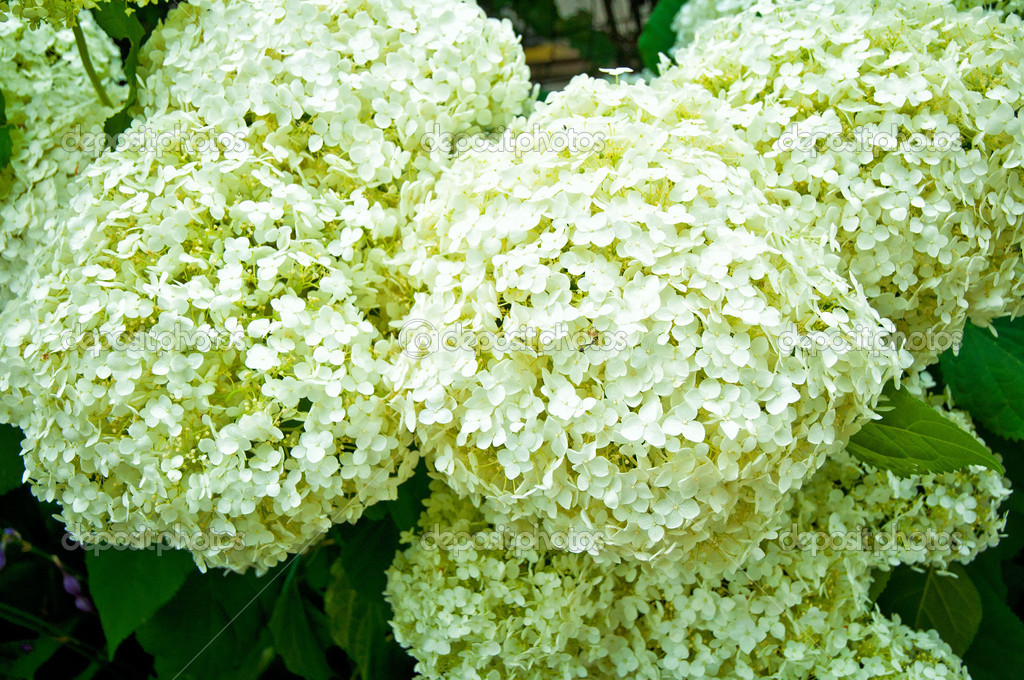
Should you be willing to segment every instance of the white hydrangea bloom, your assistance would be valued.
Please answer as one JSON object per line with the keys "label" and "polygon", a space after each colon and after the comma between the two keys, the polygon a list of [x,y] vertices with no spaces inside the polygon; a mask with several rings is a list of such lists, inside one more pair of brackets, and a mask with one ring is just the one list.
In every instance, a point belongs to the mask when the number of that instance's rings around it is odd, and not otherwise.
{"label": "white hydrangea bloom", "polygon": [[[757,543],[785,493],[801,484],[861,423],[904,354],[845,347],[858,331],[883,336],[887,329],[859,290],[835,274],[837,258],[800,239],[754,187],[737,141],[703,122],[708,112],[690,90],[662,94],[642,85],[618,85],[581,76],[500,141],[464,156],[437,182],[437,197],[421,206],[399,263],[423,287],[401,333],[406,352],[395,368],[396,404],[431,464],[459,494],[482,495],[510,521],[542,521],[547,530],[601,533],[608,556],[650,558],[666,552],[716,569]],[[833,344],[819,353],[793,349],[799,337],[828,338]]]}
{"label": "white hydrangea bloom", "polygon": [[770,172],[759,181],[774,201],[784,202],[795,220],[809,225],[811,235],[842,254],[843,269],[863,285],[875,308],[907,334],[920,366],[926,364],[952,343],[967,318],[982,326],[995,317],[1018,310],[1024,279],[1020,248],[1024,233],[1024,127],[1015,112],[1024,104],[1024,43],[1020,17],[982,11],[961,12],[951,5],[922,0],[832,2],[815,0],[795,3],[762,3],[746,13],[710,24],[675,66],[653,83],[664,90],[697,82],[712,92],[756,151],[772,161]]}
{"label": "white hydrangea bloom", "polygon": [[[127,143],[89,167],[71,219],[45,255],[55,261],[30,297],[5,311],[0,416],[27,429],[26,464],[38,495],[61,503],[72,534],[88,542],[107,532],[181,532],[199,564],[264,570],[308,544],[336,521],[355,521],[367,505],[393,496],[418,460],[386,401],[389,322],[412,303],[409,285],[381,265],[399,240],[402,221],[450,155],[427,134],[463,133],[501,124],[525,109],[531,90],[522,52],[508,24],[486,19],[477,7],[453,0],[420,3],[263,1],[180,4],[147,45],[142,117],[123,138]],[[186,540],[202,531],[238,539],[198,548]]]}
{"label": "white hydrangea bloom", "polygon": [[[31,281],[32,262],[41,246],[52,242],[55,229],[70,198],[72,178],[93,158],[82,149],[82,142],[102,131],[103,122],[114,111],[101,105],[84,71],[71,30],[44,25],[34,30],[17,17],[0,22],[0,82],[13,144],[12,164],[0,171],[0,307],[24,292]],[[97,27],[86,12],[81,23],[95,70],[116,104],[125,93],[115,84],[123,80],[120,55],[112,41]]]}
{"label": "white hydrangea bloom", "polygon": [[[353,206],[312,194],[245,145],[222,154],[219,149],[191,150],[179,145],[152,151],[129,148],[105,154],[86,170],[68,222],[46,254],[53,262],[26,299],[12,302],[0,317],[4,331],[0,381],[6,393],[4,415],[26,429],[25,465],[38,497],[60,503],[71,534],[89,542],[95,532],[179,531],[192,538],[204,533],[238,538],[194,550],[198,564],[264,570],[307,544],[337,521],[356,521],[366,505],[396,496],[397,486],[412,473],[418,458],[407,449],[411,439],[388,409],[383,374],[389,347],[353,292],[371,285],[358,240],[342,217]],[[194,113],[177,112],[134,124],[204,132]]]}
{"label": "white hydrangea bloom", "polygon": [[[702,27],[719,18],[732,16],[748,9],[757,4],[758,0],[687,0],[673,19],[672,28],[678,38],[672,51],[674,56],[692,43],[697,33]],[[980,7],[990,11],[1024,14],[1024,0],[952,0],[932,0],[941,4],[951,4],[960,9],[968,9]],[[774,0],[779,3],[787,0]],[[901,0],[888,0],[893,3]]]}
{"label": "white hydrangea bloom", "polygon": [[[685,677],[802,680],[809,678],[858,678],[967,679],[966,669],[934,631],[918,632],[878,614],[867,598],[873,567],[889,564],[887,555],[866,550],[798,547],[783,539],[765,541],[746,564],[735,564],[717,575],[699,576],[690,562],[666,561],[651,569],[642,564],[597,565],[585,555],[534,548],[496,523],[495,518],[436,483],[417,533],[403,537],[411,546],[399,554],[389,571],[386,595],[393,607],[395,637],[418,661],[417,672],[427,679],[458,677],[473,680],[594,677],[656,680]],[[870,517],[848,503],[825,505],[822,499],[847,491],[856,498],[870,498],[882,478],[867,476],[844,488],[826,466],[798,493],[789,497],[788,521],[799,521],[808,532],[834,533]],[[910,499],[892,499],[882,511],[907,523],[931,521],[924,507]],[[917,478],[915,484],[930,485],[928,478]]]}
{"label": "white hydrangea bloom", "polygon": [[[400,203],[402,182],[431,177],[449,158],[443,151],[456,135],[502,128],[526,109],[533,90],[523,51],[509,21],[489,20],[477,5],[461,0],[197,0],[173,10],[162,28],[147,45],[140,70],[150,73],[140,99],[149,113],[167,108],[193,110],[208,124],[225,131],[250,131],[263,139],[262,149],[324,191],[331,189],[346,195],[360,188],[375,205],[388,209]],[[387,210],[373,221],[373,228],[382,235],[395,230],[395,217]]]}

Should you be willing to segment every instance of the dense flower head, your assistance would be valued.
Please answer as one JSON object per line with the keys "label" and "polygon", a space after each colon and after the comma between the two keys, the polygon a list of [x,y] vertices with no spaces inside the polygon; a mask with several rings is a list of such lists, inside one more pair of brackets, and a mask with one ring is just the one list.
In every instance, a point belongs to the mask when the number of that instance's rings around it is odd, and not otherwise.
{"label": "dense flower head", "polygon": [[[732,16],[753,7],[759,0],[687,0],[673,19],[672,28],[676,35],[676,42],[672,53],[685,49],[694,39],[698,30],[718,18]],[[937,3],[950,4],[963,10],[979,7],[991,11],[1024,14],[1024,0],[952,0],[932,0]],[[893,3],[900,0],[888,0]]]}
{"label": "dense flower head", "polygon": [[[50,243],[71,194],[70,186],[76,173],[92,159],[78,148],[82,138],[102,130],[103,121],[114,111],[100,104],[82,66],[71,31],[45,25],[31,31],[26,22],[14,17],[0,23],[0,88],[3,94],[7,121],[13,144],[13,153],[10,165],[0,170],[0,306],[23,293],[31,281],[32,263],[43,244]],[[85,13],[81,23],[96,73],[107,85],[108,93],[119,102],[124,90],[114,85],[123,79],[119,54],[115,45]]]}
{"label": "dense flower head", "polygon": [[[389,325],[412,303],[409,285],[383,266],[417,197],[450,160],[447,150],[429,145],[428,133],[466,133],[508,121],[526,107],[531,91],[521,49],[509,25],[486,19],[477,7],[453,0],[420,3],[263,1],[180,4],[149,41],[144,57],[141,117],[85,171],[71,213],[43,249],[37,286],[5,311],[0,416],[26,429],[26,472],[39,497],[59,501],[72,535],[88,543],[121,532],[157,539],[168,531],[174,544],[192,550],[199,565],[264,570],[313,541],[335,522],[357,520],[366,506],[393,497],[418,460],[388,403],[389,387],[383,376],[392,352]],[[204,533],[220,537],[198,546],[192,538]]]}
{"label": "dense flower head", "polygon": [[[55,28],[68,27],[77,24],[82,16],[82,11],[97,7],[101,3],[97,0],[8,0],[0,3],[0,23],[13,19],[24,21],[30,28],[35,28],[43,24],[47,24]],[[158,0],[133,0],[133,6],[143,6],[154,3]]]}
{"label": "dense flower head", "polygon": [[[997,474],[977,469],[897,480],[888,473],[870,470],[843,451],[835,455],[800,491],[790,496],[773,534],[745,563],[735,563],[716,574],[698,575],[685,562],[597,564],[587,555],[555,551],[544,545],[522,540],[485,507],[482,511],[436,482],[416,531],[403,537],[410,546],[396,558],[388,574],[387,596],[393,608],[395,637],[418,660],[417,671],[425,678],[503,679],[588,677],[662,679],[688,677],[802,680],[809,678],[968,678],[965,668],[934,631],[915,631],[874,611],[867,594],[875,570],[906,562],[942,566],[967,557],[945,546],[917,551],[844,541],[870,532],[956,532],[973,552],[997,540],[1002,523],[996,503],[977,510],[982,519],[938,513],[932,501],[892,492],[905,484],[960,501],[974,499],[979,476],[994,477],[986,483],[1007,492]],[[830,540],[797,543],[788,533],[790,526]]]}
{"label": "dense flower head", "polygon": [[905,333],[930,336],[916,339],[919,366],[946,349],[967,318],[984,326],[994,317],[1016,311],[1023,287],[1021,245],[1024,235],[1024,126],[1016,112],[1024,103],[1024,37],[1020,17],[976,9],[964,13],[951,5],[924,0],[831,2],[764,2],[739,15],[706,25],[690,48],[676,55],[679,65],[664,71],[655,86],[669,88],[698,83],[711,92],[757,152],[773,162],[760,184],[772,200],[786,204],[794,220],[806,224],[811,235],[842,254],[842,269],[862,284],[873,305]]}
{"label": "dense flower head", "polygon": [[[83,540],[104,533],[180,530],[187,537],[203,532],[238,538],[195,551],[199,564],[266,568],[311,541],[337,521],[355,521],[366,505],[395,496],[398,484],[411,474],[417,459],[407,448],[411,438],[389,413],[382,373],[388,347],[354,292],[373,284],[358,247],[360,235],[344,223],[344,215],[361,207],[313,195],[243,144],[227,152],[172,147],[160,150],[125,149],[104,154],[86,170],[70,218],[46,254],[52,261],[26,299],[12,302],[4,312],[3,384],[6,416],[25,428],[24,464],[38,496],[60,503],[71,534]],[[194,113],[176,112],[141,123],[203,131]]]}
{"label": "dense flower head", "polygon": [[[764,201],[729,133],[709,125],[697,92],[677,91],[666,97],[644,85],[620,85],[582,77],[544,103],[522,126],[460,157],[436,185],[436,198],[421,205],[397,262],[422,288],[400,334],[405,353],[395,368],[396,405],[430,463],[458,493],[484,497],[510,521],[541,522],[549,530],[599,533],[606,556],[648,559],[667,553],[714,569],[756,543],[786,492],[799,486],[864,420],[887,379],[906,357],[881,344],[866,352],[854,339],[858,332],[880,338],[888,331],[856,286],[834,274],[837,258],[791,232],[783,214]],[[795,347],[799,337],[828,338],[830,345],[817,352]]]}
{"label": "dense flower head", "polygon": [[[532,91],[525,56],[509,22],[488,19],[477,5],[459,0],[256,0],[198,0],[175,9],[144,53],[142,71],[151,73],[141,96],[147,113],[165,108],[195,110],[206,123],[224,131],[247,131],[279,162],[326,190],[348,193],[359,187],[380,206],[398,204],[401,182],[432,176],[449,158],[443,147],[453,136],[501,128],[526,109]],[[388,214],[375,229],[384,233],[395,229]]]}

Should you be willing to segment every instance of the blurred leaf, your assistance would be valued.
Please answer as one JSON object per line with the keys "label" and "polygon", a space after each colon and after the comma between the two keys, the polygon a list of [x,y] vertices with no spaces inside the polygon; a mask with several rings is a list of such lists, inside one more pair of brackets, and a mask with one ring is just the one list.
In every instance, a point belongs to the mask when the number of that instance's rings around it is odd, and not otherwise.
{"label": "blurred leaf", "polygon": [[252,575],[242,576],[217,572],[202,574],[194,569],[179,592],[145,624],[136,631],[136,638],[144,649],[155,657],[156,675],[162,679],[191,680],[252,680],[259,677],[274,658],[271,635],[266,627],[271,600],[276,592],[271,574],[260,579]]}
{"label": "blurred leaf", "polygon": [[21,646],[18,642],[9,644],[22,652],[13,661],[7,662],[5,677],[15,680],[33,680],[36,672],[42,665],[52,657],[61,646],[61,643],[51,636],[44,635],[30,643],[31,651],[21,651]]}
{"label": "blurred leaf", "polygon": [[198,570],[188,552],[176,550],[119,550],[111,548],[105,551],[88,553],[86,560],[89,590],[97,610],[107,641],[109,657],[112,659],[120,643],[147,621],[179,591],[189,574]]}
{"label": "blurred leaf", "polygon": [[677,37],[672,25],[674,18],[686,0],[660,0],[650,15],[646,24],[638,40],[638,47],[643,64],[657,74],[661,53],[671,56],[671,50],[676,41]]}
{"label": "blurred leaf", "polygon": [[[331,673],[325,651],[327,645],[321,644],[322,636],[314,632],[316,627],[314,623],[316,614],[324,616],[302,597],[296,580],[289,576],[276,602],[269,625],[274,641],[275,648],[282,658],[288,670],[308,680],[329,680]],[[322,620],[317,623],[323,624]]]}
{"label": "blurred leaf", "polygon": [[1001,564],[997,555],[984,553],[967,567],[981,597],[983,616],[976,636],[963,658],[973,680],[1005,680],[1008,668],[1024,668],[1024,623],[1006,604],[1007,591],[1000,568]]}
{"label": "blurred leaf", "polygon": [[17,428],[7,425],[0,425],[0,496],[22,485],[22,480],[25,470],[21,454],[21,442],[24,434]]}
{"label": "blurred leaf", "polygon": [[904,566],[894,570],[884,591],[877,602],[885,614],[898,613],[904,623],[918,630],[934,629],[956,654],[962,655],[974,640],[982,620],[982,601],[978,590],[962,566],[953,564],[948,570],[954,575],[939,574],[934,568],[922,573]]}
{"label": "blurred leaf", "polygon": [[1006,438],[1019,440],[1024,438],[1024,319],[999,319],[992,324],[999,337],[994,336],[990,329],[982,328],[969,324],[965,328],[961,346],[956,357],[950,350],[941,355],[940,360],[943,378],[951,390],[958,407],[966,409],[979,421],[994,432]]}
{"label": "blurred leaf", "polygon": [[325,603],[332,638],[358,667],[362,680],[389,680],[400,677],[411,677],[413,662],[395,642],[388,622],[392,611],[383,596],[386,580],[385,571],[390,564],[399,545],[397,529],[391,519],[374,523],[364,522],[342,528],[342,555],[332,566],[330,583],[326,594]]}
{"label": "blurred leaf", "polygon": [[[869,464],[901,476],[933,472],[951,472],[969,465],[980,465],[1003,473],[1002,467],[989,450],[972,436],[924,402],[903,389],[896,389],[891,383],[884,392],[884,402],[879,402],[881,419],[869,422],[851,438],[848,449],[857,458]],[[883,406],[889,409],[882,411]]]}

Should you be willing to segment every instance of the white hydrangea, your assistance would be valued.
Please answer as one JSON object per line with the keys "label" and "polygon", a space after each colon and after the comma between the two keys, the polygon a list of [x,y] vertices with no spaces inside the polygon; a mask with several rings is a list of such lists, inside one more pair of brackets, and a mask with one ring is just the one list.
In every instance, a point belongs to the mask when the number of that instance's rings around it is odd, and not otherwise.
{"label": "white hydrangea", "polygon": [[[700,576],[689,562],[664,561],[651,568],[642,564],[597,565],[586,555],[549,550],[541,541],[533,544],[503,527],[499,520],[436,482],[417,531],[403,537],[411,546],[397,556],[388,574],[386,595],[394,611],[392,625],[397,639],[418,660],[416,671],[428,679],[457,677],[472,680],[597,677],[654,680],[687,677],[742,679],[870,678],[967,679],[967,670],[934,631],[919,632],[879,614],[867,597],[873,570],[909,555],[855,548],[851,544],[812,550],[813,541],[797,545],[783,534],[764,542],[745,564],[734,564],[718,574]],[[870,499],[885,493],[890,483],[879,475],[839,480],[831,461],[799,492],[791,496],[780,529],[792,522],[815,534],[859,537],[862,527],[884,532],[887,518],[900,516],[901,526],[972,532],[971,525],[935,524],[929,509],[912,498],[887,498],[882,508],[864,508],[846,499]],[[965,484],[952,490],[955,496],[971,496],[970,472],[954,480]],[[836,456],[837,466],[860,467],[843,452]],[[918,476],[911,483],[931,488],[933,480]],[[941,563],[950,558],[939,551],[933,561]]]}
{"label": "white hydrangea", "polygon": [[[675,56],[692,43],[698,31],[704,26],[721,17],[728,17],[744,11],[757,4],[758,0],[687,0],[673,19],[672,28],[676,35],[676,42],[671,53]],[[963,10],[980,7],[990,11],[1024,14],[1024,0],[952,0],[932,0],[940,4],[951,4]],[[898,2],[901,0],[889,0],[889,2]],[[774,0],[781,3],[787,0]]]}
{"label": "white hydrangea", "polygon": [[954,341],[967,318],[983,326],[996,316],[1018,311],[1024,280],[1020,246],[1024,237],[1024,126],[1015,112],[1024,104],[1024,43],[1020,18],[977,10],[961,12],[949,4],[921,0],[832,2],[815,0],[793,3],[762,3],[741,15],[712,23],[654,86],[669,90],[697,83],[708,89],[759,154],[771,161],[770,171],[759,182],[773,201],[785,202],[794,220],[807,225],[811,236],[842,254],[843,269],[861,283],[876,309],[906,333],[920,365],[926,364]]}
{"label": "white hydrangea", "polygon": [[[266,569],[307,545],[337,521],[355,521],[367,505],[393,496],[418,461],[386,400],[390,388],[382,377],[391,349],[388,323],[412,302],[408,284],[382,266],[418,193],[450,159],[446,150],[429,146],[430,123],[442,125],[438,134],[472,132],[510,119],[526,107],[531,89],[522,51],[508,24],[489,20],[474,6],[452,0],[415,3],[266,0],[181,4],[148,43],[141,117],[111,152],[89,167],[71,217],[47,252],[41,283],[0,318],[5,331],[0,390],[6,394],[0,416],[25,427],[27,473],[39,496],[59,502],[72,534],[88,543],[114,531],[149,535],[178,530],[200,565]],[[202,532],[236,538],[200,547],[188,541]]]}
{"label": "white hydrangea", "polygon": [[[31,281],[31,263],[42,245],[52,242],[55,229],[70,198],[73,178],[92,158],[83,149],[83,142],[102,132],[103,122],[114,110],[101,105],[85,73],[70,29],[53,29],[48,24],[31,31],[26,23],[16,17],[0,22],[0,83],[13,144],[11,164],[0,171],[0,307],[24,292]],[[115,85],[124,79],[119,52],[111,40],[97,27],[86,12],[81,23],[95,70],[116,104],[124,95],[123,89]]]}
{"label": "white hydrangea", "polygon": [[[369,285],[357,242],[343,216],[356,207],[310,193],[245,145],[222,154],[216,147],[196,152],[181,145],[152,151],[129,148],[105,154],[86,170],[68,222],[46,254],[53,262],[26,299],[12,302],[0,317],[4,331],[0,383],[5,389],[5,415],[26,429],[24,460],[37,496],[60,503],[71,534],[86,542],[104,532],[180,531],[186,538],[212,534],[238,538],[195,549],[198,564],[263,570],[300,549],[338,521],[355,521],[368,504],[395,497],[397,486],[413,472],[417,458],[386,404],[387,388],[382,379],[388,346],[352,292]],[[134,124],[205,132],[193,113],[177,112]]]}
{"label": "white hydrangea", "polygon": [[165,108],[195,110],[206,123],[222,130],[255,133],[275,161],[325,191],[334,190],[345,196],[361,189],[382,214],[368,220],[375,232],[386,236],[397,228],[393,208],[406,198],[398,189],[411,179],[430,179],[449,159],[444,149],[458,135],[501,128],[526,110],[533,90],[523,51],[509,21],[489,20],[475,3],[458,0],[197,0],[173,10],[162,28],[147,45],[140,70],[150,73],[140,98],[148,114]]}
{"label": "white hydrangea", "polygon": [[[862,423],[887,379],[906,356],[879,346],[877,353],[842,346],[860,331],[882,336],[888,331],[859,290],[835,274],[837,258],[798,238],[755,188],[734,139],[703,122],[707,113],[693,91],[657,92],[643,85],[618,85],[581,76],[508,135],[462,157],[436,184],[437,197],[421,206],[398,263],[423,287],[401,332],[405,354],[395,367],[396,405],[431,465],[461,494],[482,495],[510,521],[541,521],[548,531],[584,531],[602,535],[608,557],[650,558],[665,552],[715,568],[757,543],[785,493],[801,483]],[[817,353],[794,348],[800,337],[827,338],[831,346]]]}

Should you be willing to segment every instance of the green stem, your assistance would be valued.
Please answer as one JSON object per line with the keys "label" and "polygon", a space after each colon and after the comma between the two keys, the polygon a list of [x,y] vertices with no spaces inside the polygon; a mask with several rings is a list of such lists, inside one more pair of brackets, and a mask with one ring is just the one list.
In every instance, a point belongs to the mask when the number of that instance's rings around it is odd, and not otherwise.
{"label": "green stem", "polygon": [[112,105],[102,84],[95,71],[89,56],[84,34],[80,26],[77,22],[72,28],[74,34],[77,47],[86,73],[103,106],[110,108]]}

